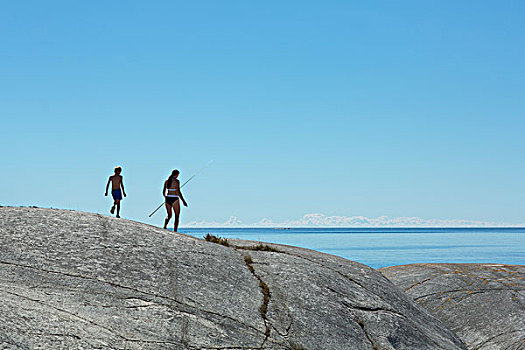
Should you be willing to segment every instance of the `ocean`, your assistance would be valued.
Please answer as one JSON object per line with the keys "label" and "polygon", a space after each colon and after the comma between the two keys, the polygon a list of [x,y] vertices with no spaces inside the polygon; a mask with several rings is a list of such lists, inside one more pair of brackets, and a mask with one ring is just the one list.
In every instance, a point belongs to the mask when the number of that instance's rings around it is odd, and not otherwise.
{"label": "ocean", "polygon": [[288,229],[268,228],[179,228],[180,232],[201,238],[208,233],[225,238],[234,238],[284,244],[307,248],[339,256],[362,263],[374,268],[415,263],[484,263],[525,265],[525,228],[292,228]]}

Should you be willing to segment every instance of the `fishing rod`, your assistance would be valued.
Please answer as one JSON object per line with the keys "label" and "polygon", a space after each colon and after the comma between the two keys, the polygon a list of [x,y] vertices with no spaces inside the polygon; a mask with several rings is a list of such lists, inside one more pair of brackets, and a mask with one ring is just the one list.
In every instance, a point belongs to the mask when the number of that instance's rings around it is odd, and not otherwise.
{"label": "fishing rod", "polygon": [[[202,171],[210,165],[213,161],[214,160],[210,160],[207,164],[200,169],[180,186],[179,188],[181,188],[184,186],[192,179]],[[156,213],[165,203],[166,202],[162,202],[149,216],[150,217]]]}

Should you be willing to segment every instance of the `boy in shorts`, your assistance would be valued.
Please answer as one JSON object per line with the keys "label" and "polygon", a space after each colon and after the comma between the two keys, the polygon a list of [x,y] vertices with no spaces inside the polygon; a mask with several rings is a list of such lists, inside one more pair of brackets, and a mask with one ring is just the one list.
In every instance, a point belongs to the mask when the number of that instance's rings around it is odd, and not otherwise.
{"label": "boy in shorts", "polygon": [[114,170],[114,175],[110,176],[107,183],[106,188],[105,196],[108,196],[108,190],[110,182],[112,183],[112,196],[114,200],[114,203],[110,210],[111,215],[115,212],[115,206],[117,210],[116,215],[117,218],[120,218],[120,202],[122,199],[122,195],[126,198],[126,194],[124,188],[123,182],[123,178],[120,174],[122,170],[120,166],[116,166]]}

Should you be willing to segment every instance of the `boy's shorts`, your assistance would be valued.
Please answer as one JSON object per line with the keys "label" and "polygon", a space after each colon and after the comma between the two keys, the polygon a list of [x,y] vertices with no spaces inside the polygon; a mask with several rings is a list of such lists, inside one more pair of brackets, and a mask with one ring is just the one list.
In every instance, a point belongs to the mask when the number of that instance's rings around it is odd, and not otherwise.
{"label": "boy's shorts", "polygon": [[120,189],[113,189],[111,193],[112,193],[112,196],[114,200],[122,200],[122,193]]}

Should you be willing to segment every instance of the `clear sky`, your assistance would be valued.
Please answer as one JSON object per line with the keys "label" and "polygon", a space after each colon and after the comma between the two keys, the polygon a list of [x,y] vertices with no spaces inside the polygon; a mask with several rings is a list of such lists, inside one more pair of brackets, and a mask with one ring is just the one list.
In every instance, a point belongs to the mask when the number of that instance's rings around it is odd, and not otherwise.
{"label": "clear sky", "polygon": [[115,165],[121,165],[128,196],[123,202],[123,217],[162,225],[163,212],[148,220],[147,215],[162,201],[161,186],[174,167],[180,169],[182,182],[211,159],[215,162],[183,189],[190,207],[182,212],[182,225],[193,221],[224,222],[234,215],[246,225],[267,218],[275,222],[300,219],[305,214],[319,213],[330,216],[417,217],[428,219],[460,219],[513,224],[525,224],[525,2],[521,1],[40,1],[4,1],[0,5],[0,144],[1,148],[0,205],[32,205],[106,213],[112,201],[104,196],[105,184]]}

